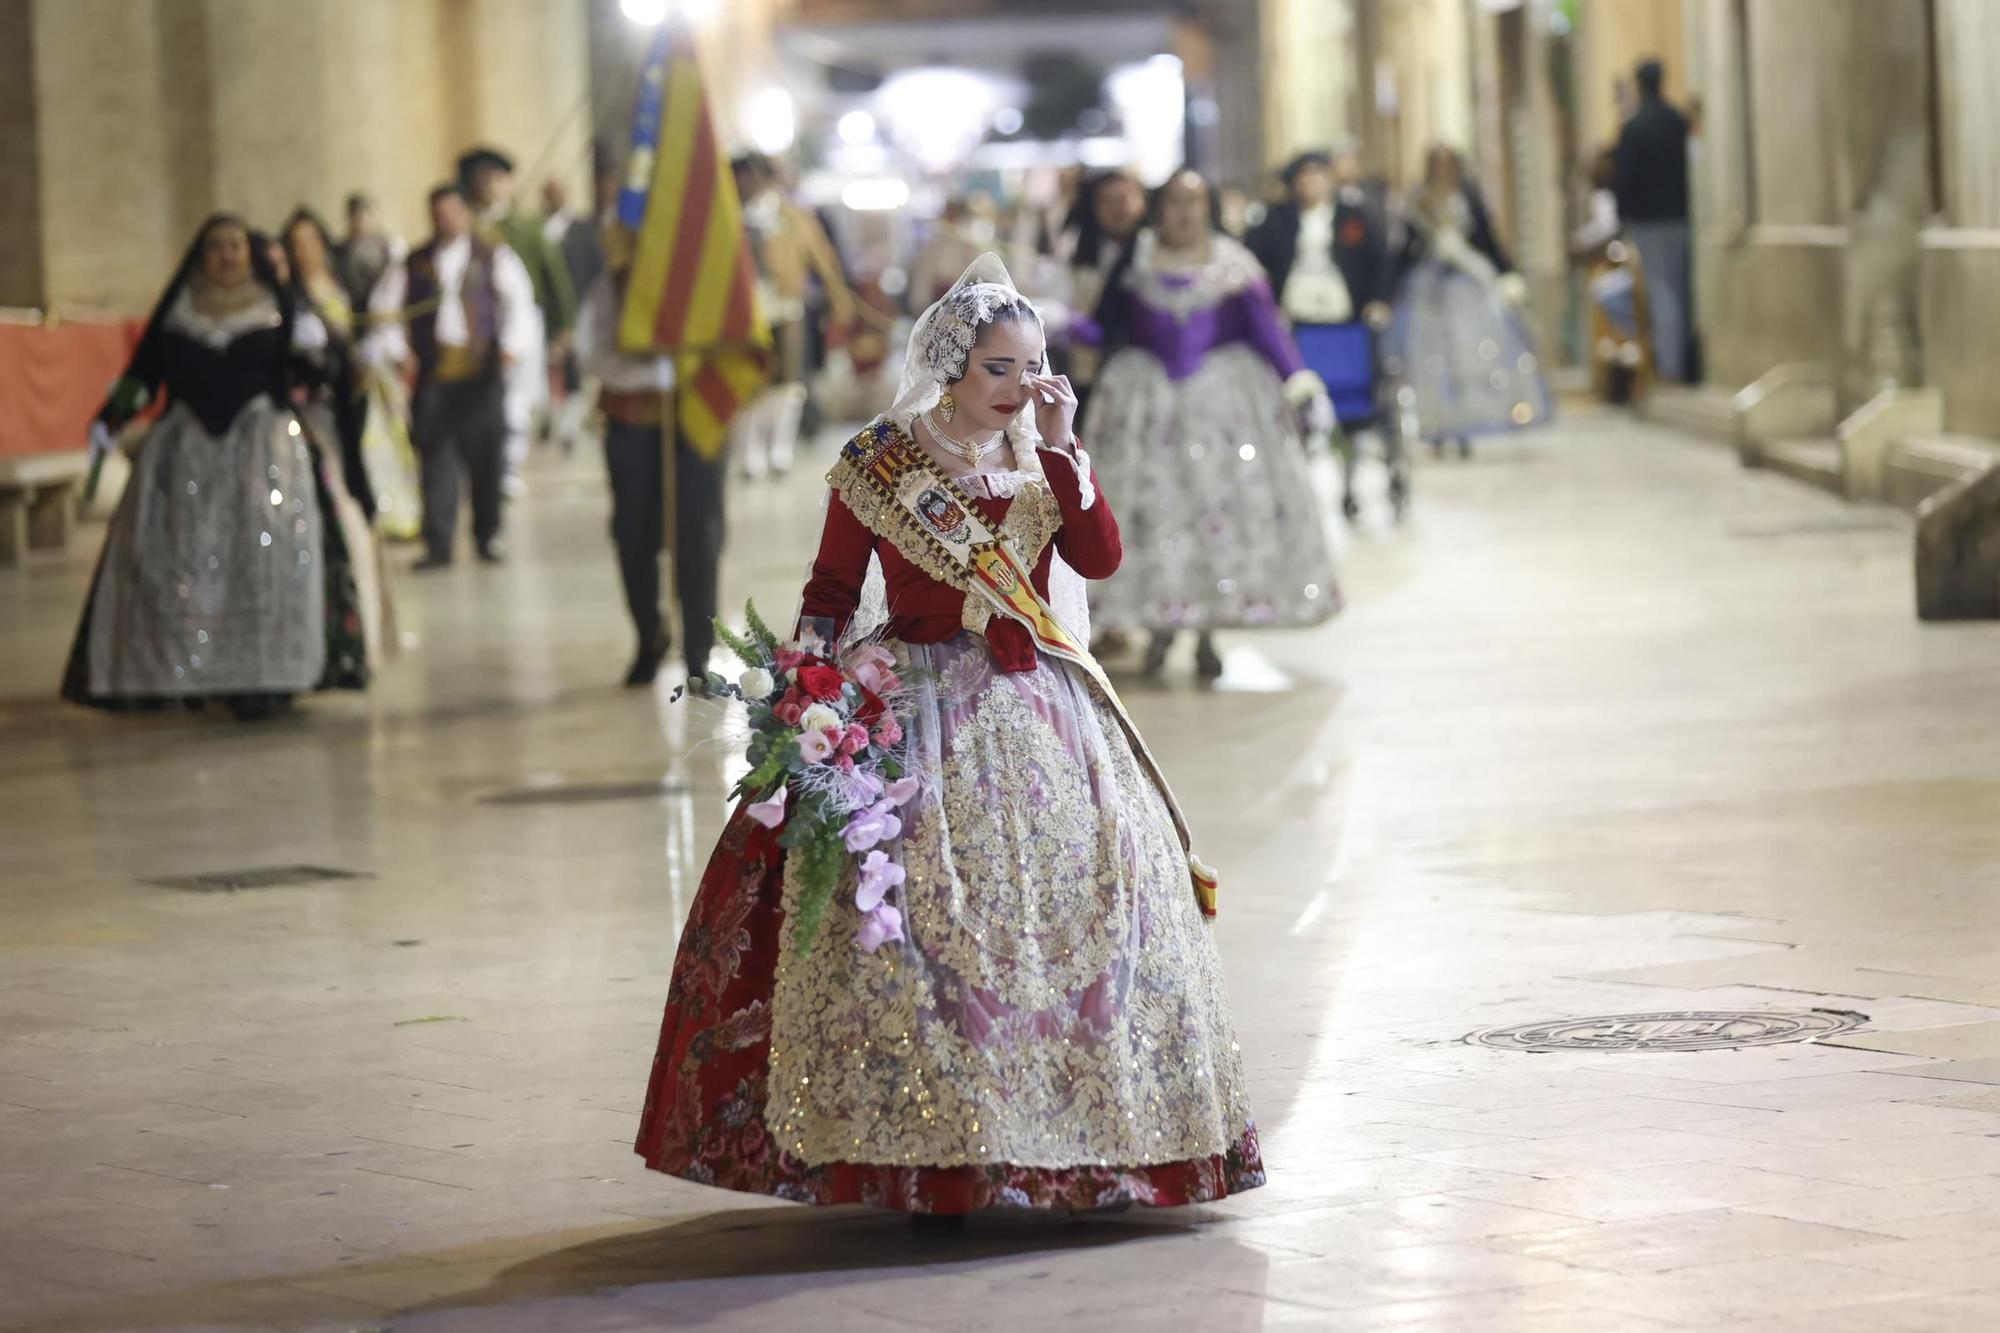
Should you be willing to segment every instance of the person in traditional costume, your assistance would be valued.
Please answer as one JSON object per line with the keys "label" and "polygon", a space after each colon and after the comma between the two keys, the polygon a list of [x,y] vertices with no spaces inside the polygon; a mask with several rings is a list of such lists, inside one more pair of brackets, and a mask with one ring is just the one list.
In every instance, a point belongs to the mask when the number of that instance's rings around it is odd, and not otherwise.
{"label": "person in traditional costume", "polygon": [[1159,675],[1178,631],[1197,633],[1197,671],[1204,680],[1221,676],[1223,662],[1212,635],[1222,629],[1316,624],[1335,614],[1339,606],[1330,547],[1305,454],[1306,429],[1332,425],[1324,388],[1284,326],[1262,269],[1244,245],[1214,230],[1211,191],[1200,175],[1183,171],[1154,195],[1151,227],[1135,238],[1124,264],[1109,278],[1093,336],[1115,349],[1095,382],[1091,439],[1110,494],[1116,495],[1132,560],[1093,595],[1093,616],[1106,630],[1147,630],[1146,673]]}
{"label": "person in traditional costume", "polygon": [[985,255],[917,322],[897,403],[848,444],[834,468],[821,543],[802,600],[801,626],[877,670],[892,669],[906,691],[896,739],[913,792],[883,836],[870,878],[883,897],[862,909],[851,861],[808,950],[799,949],[792,923],[803,871],[768,803],[739,808],[722,833],[683,931],[636,1146],[649,1167],[696,1182],[816,1204],[864,1203],[936,1216],[1007,1206],[1071,1210],[1206,1202],[1265,1180],[1211,925],[1214,877],[1188,850],[1186,825],[1147,749],[1089,651],[1080,579],[1113,574],[1123,550],[1112,504],[1073,433],[1074,391],[1045,371],[1042,325],[995,256]]}
{"label": "person in traditional costume", "polygon": [[1335,437],[1343,459],[1343,513],[1352,520],[1360,514],[1354,483],[1358,451],[1353,434],[1377,425],[1379,360],[1375,333],[1389,324],[1396,273],[1385,214],[1362,185],[1360,157],[1351,145],[1332,152],[1314,151],[1297,155],[1282,172],[1289,198],[1273,206],[1245,241],[1264,268],[1304,360],[1328,387],[1339,430]]}
{"label": "person in traditional costume", "polygon": [[[416,455],[410,439],[410,414],[407,394],[399,380],[361,355],[356,358],[363,409],[360,448],[376,531],[386,539],[411,541],[421,536],[422,502]],[[370,309],[383,275],[406,260],[408,247],[401,237],[383,228],[373,199],[357,191],[346,199],[347,235],[333,250],[334,266],[343,287],[357,351],[367,346],[366,331],[376,323],[402,318],[402,311]]]}
{"label": "person in traditional costume", "polygon": [[324,370],[320,385],[309,397],[321,429],[315,432],[315,442],[330,446],[347,492],[372,523],[378,504],[363,460],[361,446],[367,401],[355,344],[357,320],[344,285],[332,266],[332,240],[324,223],[312,210],[300,207],[286,221],[279,235],[289,273],[294,301],[299,309],[312,311],[328,331],[327,345],[318,355]]}
{"label": "person in traditional costume", "polygon": [[761,153],[744,153],[731,160],[732,173],[743,205],[744,224],[756,270],[758,299],[771,328],[777,359],[775,376],[739,411],[731,429],[731,449],[746,480],[786,472],[791,467],[808,407],[813,284],[816,278],[837,320],[851,318],[855,306],[838,253],[816,214],[794,202],[783,187],[774,164]]}
{"label": "person in traditional costume", "polygon": [[506,431],[504,487],[517,495],[525,485],[522,475],[537,414],[547,408],[549,397],[548,365],[564,357],[576,317],[577,301],[562,250],[547,239],[541,218],[523,209],[515,198],[514,163],[506,154],[488,146],[467,151],[458,161],[458,184],[476,214],[478,227],[488,245],[503,245],[515,255],[531,280],[539,327],[536,337],[503,372]]}
{"label": "person in traditional costume", "polygon": [[[368,367],[358,348],[356,315],[347,303],[345,286],[332,265],[333,244],[327,227],[311,209],[300,207],[287,219],[280,233],[284,266],[297,310],[313,314],[328,331],[324,346],[306,354],[314,373],[292,393],[309,445],[315,450],[321,493],[329,522],[338,528],[363,625],[363,647],[372,663],[386,650],[383,570],[375,525],[381,509],[364,453],[365,426],[370,408]],[[390,484],[414,479],[414,472],[391,475]],[[413,491],[396,499],[406,507],[415,500]]]}
{"label": "person in traditional costume", "polygon": [[327,332],[316,316],[299,310],[271,260],[275,243],[232,214],[216,214],[203,224],[156,305],[129,365],[96,419],[91,448],[101,458],[143,409],[165,401],[164,411],[132,442],[133,468],[110,526],[66,672],[62,695],[73,702],[114,710],[225,705],[242,718],[268,717],[287,710],[297,694],[321,688],[365,688],[368,668],[346,552],[290,395],[317,375],[313,357],[326,346]]}
{"label": "person in traditional costume", "polygon": [[336,266],[346,290],[350,307],[358,315],[366,314],[374,291],[387,270],[404,259],[408,248],[403,239],[383,226],[374,201],[366,193],[354,192],[346,200],[347,233],[336,249]]}
{"label": "person in traditional costume", "polygon": [[370,302],[373,309],[398,315],[375,324],[369,353],[377,365],[414,369],[413,434],[421,465],[426,555],[414,568],[433,571],[451,566],[458,519],[461,469],[470,485],[474,543],[481,562],[499,563],[509,375],[537,354],[541,323],[528,273],[511,249],[475,234],[467,201],[457,185],[441,185],[430,196],[434,236],[386,273]]}
{"label": "person in traditional costume", "polygon": [[1466,177],[1462,160],[1456,151],[1439,145],[1427,154],[1425,176],[1404,210],[1407,233],[1401,261],[1403,271],[1390,342],[1399,363],[1419,435],[1440,455],[1453,443],[1462,457],[1470,455],[1474,437],[1509,431],[1544,421],[1552,415],[1553,402],[1521,310],[1527,288],[1498,239],[1480,189]]}
{"label": "person in traditional costume", "polygon": [[[1129,170],[1104,170],[1081,178],[1063,239],[1069,287],[1065,304],[1069,314],[1088,317],[1097,309],[1108,277],[1146,217],[1145,189]],[[1087,429],[1091,391],[1101,364],[1100,350],[1086,342],[1072,341],[1063,349],[1068,373],[1079,394],[1079,424]]]}
{"label": "person in traditional costume", "polygon": [[629,688],[651,686],[673,643],[671,621],[662,606],[660,565],[663,549],[671,551],[676,605],[680,614],[683,657],[690,680],[705,676],[714,644],[720,563],[725,533],[726,456],[706,457],[682,431],[667,431],[678,376],[672,355],[624,352],[618,345],[618,323],[634,248],[630,230],[612,220],[605,227],[607,265],[585,293],[576,331],[576,349],[583,371],[598,384],[598,405],[604,420],[603,444],[612,499],[611,529],[627,605],[639,641],[624,682]]}

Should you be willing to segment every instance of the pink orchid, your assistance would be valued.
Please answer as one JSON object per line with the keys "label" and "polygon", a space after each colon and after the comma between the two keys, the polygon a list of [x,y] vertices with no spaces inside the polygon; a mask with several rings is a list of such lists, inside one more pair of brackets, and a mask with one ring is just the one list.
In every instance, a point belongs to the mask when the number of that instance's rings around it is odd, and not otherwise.
{"label": "pink orchid", "polygon": [[898,910],[885,904],[864,915],[855,938],[858,947],[871,954],[886,942],[903,940],[902,917]]}
{"label": "pink orchid", "polygon": [[855,903],[864,916],[856,937],[857,946],[871,954],[885,942],[904,939],[901,912],[886,902],[888,891],[904,883],[906,873],[903,867],[891,861],[884,852],[878,850],[870,852],[861,865]]}
{"label": "pink orchid", "polygon": [[906,871],[902,866],[891,861],[885,852],[877,850],[870,852],[861,864],[855,902],[857,907],[864,912],[872,912],[883,903],[889,889],[902,885],[906,877]]}
{"label": "pink orchid", "polygon": [[748,806],[744,812],[747,816],[768,829],[776,829],[784,821],[789,787],[780,785],[771,797]]}
{"label": "pink orchid", "polygon": [[856,768],[846,772],[846,789],[845,794],[852,805],[864,806],[872,803],[884,793],[882,779],[875,774]]}
{"label": "pink orchid", "polygon": [[893,807],[886,800],[854,814],[842,831],[845,843],[850,852],[858,854],[875,847],[880,843],[898,838],[902,830],[901,820],[893,812]]}
{"label": "pink orchid", "polygon": [[889,668],[870,662],[857,665],[853,670],[853,678],[861,685],[879,696],[885,696],[899,689],[901,685],[900,678]]}
{"label": "pink orchid", "polygon": [[800,733],[796,740],[801,757],[809,764],[820,763],[830,757],[835,750],[826,730],[809,730]]}
{"label": "pink orchid", "polygon": [[848,656],[850,667],[856,669],[863,665],[873,665],[885,668],[893,668],[896,662],[896,657],[893,651],[878,643],[869,643],[854,649]]}
{"label": "pink orchid", "polygon": [[888,784],[884,792],[884,803],[893,808],[902,807],[921,790],[921,781],[913,776],[906,776]]}

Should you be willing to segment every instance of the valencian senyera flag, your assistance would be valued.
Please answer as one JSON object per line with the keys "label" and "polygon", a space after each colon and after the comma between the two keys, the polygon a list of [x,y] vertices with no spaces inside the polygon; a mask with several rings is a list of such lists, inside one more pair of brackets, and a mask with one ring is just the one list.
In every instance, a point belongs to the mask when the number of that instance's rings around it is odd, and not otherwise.
{"label": "valencian senyera flag", "polygon": [[643,66],[627,178],[618,203],[619,221],[635,232],[635,249],[620,321],[619,343],[627,353],[671,353],[676,359],[678,428],[691,447],[707,459],[720,456],[733,415],[765,382],[773,361],[771,333],[757,297],[754,261],[730,164],[720,152],[693,43],[685,27],[671,20],[660,27]]}

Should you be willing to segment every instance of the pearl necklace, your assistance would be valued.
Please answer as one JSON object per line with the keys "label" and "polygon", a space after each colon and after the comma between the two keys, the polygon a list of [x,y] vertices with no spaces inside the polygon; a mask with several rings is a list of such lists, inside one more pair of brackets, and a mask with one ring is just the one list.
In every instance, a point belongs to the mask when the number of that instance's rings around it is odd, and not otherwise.
{"label": "pearl necklace", "polygon": [[932,410],[925,413],[923,418],[924,424],[935,440],[946,450],[975,468],[1000,447],[1004,440],[1004,431],[996,433],[991,439],[981,442],[961,440],[948,434],[938,423]]}

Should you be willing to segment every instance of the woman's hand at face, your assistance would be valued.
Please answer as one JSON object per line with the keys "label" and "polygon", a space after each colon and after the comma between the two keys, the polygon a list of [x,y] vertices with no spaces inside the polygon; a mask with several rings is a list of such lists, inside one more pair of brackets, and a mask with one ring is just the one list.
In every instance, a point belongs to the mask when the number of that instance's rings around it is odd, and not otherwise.
{"label": "woman's hand at face", "polygon": [[1044,445],[1066,451],[1071,451],[1074,436],[1074,423],[1079,403],[1075,391],[1066,375],[1028,377],[1027,386],[1032,395],[1036,426]]}

